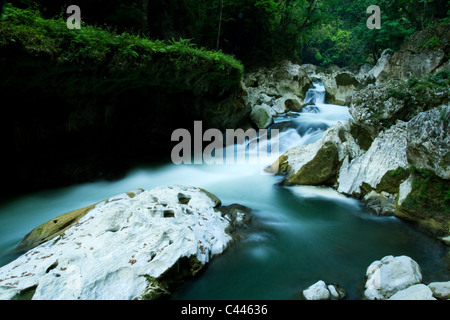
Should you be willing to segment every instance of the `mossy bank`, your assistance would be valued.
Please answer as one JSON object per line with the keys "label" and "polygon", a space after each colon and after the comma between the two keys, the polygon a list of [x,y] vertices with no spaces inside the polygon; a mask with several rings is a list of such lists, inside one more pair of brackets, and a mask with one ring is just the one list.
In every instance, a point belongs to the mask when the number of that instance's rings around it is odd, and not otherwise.
{"label": "mossy bank", "polygon": [[119,34],[83,24],[81,29],[68,30],[65,20],[43,19],[37,11],[18,9],[7,5],[0,20],[0,93],[3,100],[2,105],[9,110],[8,117],[2,117],[2,134],[8,169],[6,176],[11,188],[39,188],[110,177],[122,171],[132,160],[168,157],[171,147],[171,133],[178,128],[191,129],[194,120],[204,120],[204,127],[224,128],[236,128],[247,121],[249,112],[242,100],[241,80],[243,72],[243,65],[232,57],[216,51],[209,51],[196,47],[186,40],[165,42],[155,41],[125,33]]}

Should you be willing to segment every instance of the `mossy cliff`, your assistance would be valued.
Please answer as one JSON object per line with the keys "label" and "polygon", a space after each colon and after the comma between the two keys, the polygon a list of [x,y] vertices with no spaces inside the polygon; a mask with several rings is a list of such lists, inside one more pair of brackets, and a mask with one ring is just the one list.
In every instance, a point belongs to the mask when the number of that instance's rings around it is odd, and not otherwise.
{"label": "mossy cliff", "polygon": [[7,6],[0,22],[0,93],[3,107],[8,110],[8,117],[2,117],[2,132],[4,152],[7,162],[7,183],[13,188],[36,187],[46,187],[107,177],[119,172],[133,160],[143,158],[167,157],[171,148],[171,133],[178,128],[192,129],[194,120],[204,120],[204,126],[222,129],[238,127],[248,119],[249,110],[243,104],[241,82],[243,67],[241,63],[228,55],[198,48],[184,40],[167,42],[155,41],[127,34],[119,34],[83,24],[81,29],[68,30],[65,20],[45,20],[36,11],[19,9]]}

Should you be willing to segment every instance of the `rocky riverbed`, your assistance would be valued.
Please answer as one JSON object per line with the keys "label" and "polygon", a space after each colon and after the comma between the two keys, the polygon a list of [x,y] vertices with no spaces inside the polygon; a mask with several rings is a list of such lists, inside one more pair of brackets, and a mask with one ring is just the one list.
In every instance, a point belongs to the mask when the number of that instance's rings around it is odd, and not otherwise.
{"label": "rocky riverbed", "polygon": [[[361,199],[378,215],[392,215],[417,224],[434,234],[437,238],[444,239],[450,235],[450,157],[450,107],[449,100],[450,88],[448,63],[442,58],[444,47],[424,48],[416,44],[426,36],[418,33],[397,52],[386,51],[372,69],[363,68],[356,75],[346,70],[335,70],[329,73],[319,72],[315,66],[303,66],[309,77],[319,79],[324,82],[328,94],[345,101],[353,118],[332,126],[320,141],[310,145],[295,147],[281,156],[272,169],[285,176],[284,185],[296,185],[331,186],[343,194]],[[448,32],[438,29],[436,34],[444,44],[449,42]],[[331,83],[339,89],[332,89]]]}

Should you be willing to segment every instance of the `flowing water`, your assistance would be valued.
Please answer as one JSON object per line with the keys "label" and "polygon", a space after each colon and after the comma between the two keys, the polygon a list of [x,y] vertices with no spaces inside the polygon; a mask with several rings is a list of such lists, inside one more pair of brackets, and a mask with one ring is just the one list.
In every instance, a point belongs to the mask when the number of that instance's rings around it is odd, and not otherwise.
{"label": "flowing water", "polygon": [[[366,269],[374,261],[389,255],[408,255],[418,262],[422,269],[425,283],[436,281],[449,281],[450,271],[443,258],[448,251],[436,241],[393,217],[375,217],[357,200],[347,198],[328,188],[308,187],[283,187],[278,184],[283,178],[265,174],[263,169],[277,157],[270,154],[258,164],[226,165],[182,165],[164,164],[143,168],[137,168],[121,181],[90,183],[64,188],[39,192],[3,202],[0,206],[0,267],[17,257],[13,250],[24,236],[33,228],[61,214],[105,199],[117,194],[140,188],[149,190],[155,187],[177,184],[201,187],[217,195],[225,205],[237,203],[253,208],[253,220],[248,229],[242,231],[245,238],[212,262],[201,276],[185,284],[173,294],[172,299],[244,299],[253,300],[298,299],[302,290],[319,280],[338,283],[347,290],[349,299],[361,299]],[[294,146],[307,144],[318,140],[327,128],[338,121],[344,121],[350,117],[347,107],[324,104],[324,87],[320,84],[315,84],[315,88],[309,91],[306,100],[312,103],[299,114],[291,114],[278,118],[272,128],[280,130],[278,147],[281,153]],[[240,145],[235,149],[245,149],[245,145]],[[247,153],[256,152],[250,148]]]}

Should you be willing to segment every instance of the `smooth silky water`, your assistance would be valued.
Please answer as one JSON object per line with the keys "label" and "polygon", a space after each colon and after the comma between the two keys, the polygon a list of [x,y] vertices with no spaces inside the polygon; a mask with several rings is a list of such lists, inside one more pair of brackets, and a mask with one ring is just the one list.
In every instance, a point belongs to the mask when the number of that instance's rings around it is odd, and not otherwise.
{"label": "smooth silky water", "polygon": [[[244,236],[243,240],[233,245],[221,256],[217,257],[199,277],[188,282],[173,293],[172,299],[244,299],[253,300],[300,299],[300,291],[319,280],[338,283],[347,290],[348,299],[361,299],[366,269],[374,261],[389,255],[407,255],[417,261],[422,269],[425,283],[436,281],[449,281],[450,271],[444,259],[447,250],[432,238],[409,225],[392,217],[375,217],[359,201],[342,196],[330,188],[308,187],[283,187],[279,185],[282,177],[264,174],[263,169],[274,161],[277,155],[271,154],[256,165],[186,165],[178,166],[171,164],[156,165],[146,168],[137,168],[121,181],[90,183],[64,188],[39,192],[19,197],[0,204],[0,266],[5,265],[17,257],[14,249],[25,235],[35,227],[63,213],[89,205],[118,194],[140,188],[149,190],[157,186],[190,185],[203,188],[217,195],[225,205],[237,203],[253,208],[252,221],[249,227],[241,232]],[[337,122],[347,120],[350,116],[346,107],[324,104],[324,86],[317,84],[306,96],[315,104],[305,108],[303,113],[277,118],[273,128],[280,129],[278,150],[282,153],[292,147],[317,141],[328,127]],[[256,152],[250,148],[247,153]],[[234,148],[244,149],[244,145]]]}

